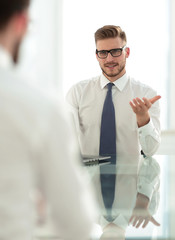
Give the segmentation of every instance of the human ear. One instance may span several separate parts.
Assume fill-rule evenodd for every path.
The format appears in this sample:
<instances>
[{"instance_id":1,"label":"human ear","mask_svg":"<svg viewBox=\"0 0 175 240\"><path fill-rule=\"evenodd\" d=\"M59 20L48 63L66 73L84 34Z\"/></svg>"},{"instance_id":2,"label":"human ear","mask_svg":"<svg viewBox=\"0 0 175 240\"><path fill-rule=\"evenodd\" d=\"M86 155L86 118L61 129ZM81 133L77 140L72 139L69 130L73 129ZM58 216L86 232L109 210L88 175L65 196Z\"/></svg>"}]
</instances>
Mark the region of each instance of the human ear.
<instances>
[{"instance_id":1,"label":"human ear","mask_svg":"<svg viewBox=\"0 0 175 240\"><path fill-rule=\"evenodd\" d=\"M127 46L125 50L126 54L126 58L128 58L130 54L130 48L128 47Z\"/></svg>"},{"instance_id":2,"label":"human ear","mask_svg":"<svg viewBox=\"0 0 175 240\"><path fill-rule=\"evenodd\" d=\"M22 36L24 35L27 29L28 23L28 15L27 11L22 11L24 12L19 13L14 16L14 29L17 35Z\"/></svg>"},{"instance_id":3,"label":"human ear","mask_svg":"<svg viewBox=\"0 0 175 240\"><path fill-rule=\"evenodd\" d=\"M99 60L97 53L95 52L96 58L98 62Z\"/></svg>"}]
</instances>

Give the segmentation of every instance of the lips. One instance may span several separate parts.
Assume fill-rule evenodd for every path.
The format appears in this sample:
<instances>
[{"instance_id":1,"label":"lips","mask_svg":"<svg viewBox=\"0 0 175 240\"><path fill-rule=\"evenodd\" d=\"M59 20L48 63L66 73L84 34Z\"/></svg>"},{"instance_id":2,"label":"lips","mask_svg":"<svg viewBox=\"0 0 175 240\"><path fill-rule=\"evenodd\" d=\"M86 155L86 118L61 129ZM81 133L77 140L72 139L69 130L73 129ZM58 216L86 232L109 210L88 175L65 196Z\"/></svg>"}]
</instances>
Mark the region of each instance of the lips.
<instances>
[{"instance_id":1,"label":"lips","mask_svg":"<svg viewBox=\"0 0 175 240\"><path fill-rule=\"evenodd\" d=\"M109 63L111 64L107 63L109 64L105 64L105 67L112 68L116 67L118 64L116 63Z\"/></svg>"},{"instance_id":2,"label":"lips","mask_svg":"<svg viewBox=\"0 0 175 240\"><path fill-rule=\"evenodd\" d=\"M109 65L106 67L112 68L116 66L117 65Z\"/></svg>"},{"instance_id":3,"label":"lips","mask_svg":"<svg viewBox=\"0 0 175 240\"><path fill-rule=\"evenodd\" d=\"M116 67L118 65L116 64L114 65L105 65L105 67L109 68L107 69L112 69Z\"/></svg>"}]
</instances>

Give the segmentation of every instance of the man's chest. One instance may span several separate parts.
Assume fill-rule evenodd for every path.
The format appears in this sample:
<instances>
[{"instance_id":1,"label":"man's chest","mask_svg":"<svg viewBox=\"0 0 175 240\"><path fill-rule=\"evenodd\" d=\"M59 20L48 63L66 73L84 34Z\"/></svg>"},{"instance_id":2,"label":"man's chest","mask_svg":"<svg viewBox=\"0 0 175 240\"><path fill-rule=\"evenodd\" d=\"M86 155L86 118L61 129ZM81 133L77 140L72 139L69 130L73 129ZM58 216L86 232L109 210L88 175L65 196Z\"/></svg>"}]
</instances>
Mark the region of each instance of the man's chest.
<instances>
[{"instance_id":1,"label":"man's chest","mask_svg":"<svg viewBox=\"0 0 175 240\"><path fill-rule=\"evenodd\" d=\"M101 119L103 108L104 103L106 95L106 91L96 91L94 90L83 95L79 103L79 112L78 110L80 126L86 129L90 128L91 126L95 126L100 127L101 123ZM116 126L118 129L121 128L131 129L133 130L137 128L136 118L128 102L132 100L132 93L127 92L119 93L116 90L112 95L113 105L114 103L115 114Z\"/></svg>"}]
</instances>

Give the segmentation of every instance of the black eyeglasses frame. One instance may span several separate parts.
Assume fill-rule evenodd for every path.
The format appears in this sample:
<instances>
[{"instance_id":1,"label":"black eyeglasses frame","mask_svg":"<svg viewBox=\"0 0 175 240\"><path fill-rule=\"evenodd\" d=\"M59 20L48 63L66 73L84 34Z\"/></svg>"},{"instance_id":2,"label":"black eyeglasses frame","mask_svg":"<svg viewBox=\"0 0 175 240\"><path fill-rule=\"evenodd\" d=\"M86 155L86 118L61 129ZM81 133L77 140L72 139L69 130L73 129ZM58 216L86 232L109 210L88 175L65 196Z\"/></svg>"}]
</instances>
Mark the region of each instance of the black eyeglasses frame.
<instances>
[{"instance_id":1,"label":"black eyeglasses frame","mask_svg":"<svg viewBox=\"0 0 175 240\"><path fill-rule=\"evenodd\" d=\"M97 56L101 59L103 59L107 58L109 52L111 55L111 56L116 57L117 57L121 56L122 52L126 47L126 45L121 48L117 48L108 50L97 50L96 48L96 52ZM120 55L117 56L113 56L112 51L115 50L120 51ZM100 57L98 54L98 53L103 52L105 51L107 54L105 57Z\"/></svg>"}]
</instances>

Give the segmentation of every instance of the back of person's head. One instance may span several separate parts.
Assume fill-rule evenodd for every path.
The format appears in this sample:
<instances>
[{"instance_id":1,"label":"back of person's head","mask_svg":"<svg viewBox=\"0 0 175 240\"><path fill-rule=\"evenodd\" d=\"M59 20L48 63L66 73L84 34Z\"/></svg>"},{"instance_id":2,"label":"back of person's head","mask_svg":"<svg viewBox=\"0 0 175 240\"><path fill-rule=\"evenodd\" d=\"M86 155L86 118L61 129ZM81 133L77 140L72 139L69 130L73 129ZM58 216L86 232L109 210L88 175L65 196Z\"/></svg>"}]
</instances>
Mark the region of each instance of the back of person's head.
<instances>
[{"instance_id":1,"label":"back of person's head","mask_svg":"<svg viewBox=\"0 0 175 240\"><path fill-rule=\"evenodd\" d=\"M126 35L124 31L122 30L120 26L110 25L107 25L103 26L104 27L98 29L95 33L95 42L97 43L98 40L101 40L106 39L119 37L120 38L126 43L127 41Z\"/></svg>"},{"instance_id":2,"label":"back of person's head","mask_svg":"<svg viewBox=\"0 0 175 240\"><path fill-rule=\"evenodd\" d=\"M30 0L0 0L0 30L2 30L7 24L13 15L17 14L23 11L27 8L28 8L29 4L30 4Z\"/></svg>"}]
</instances>

